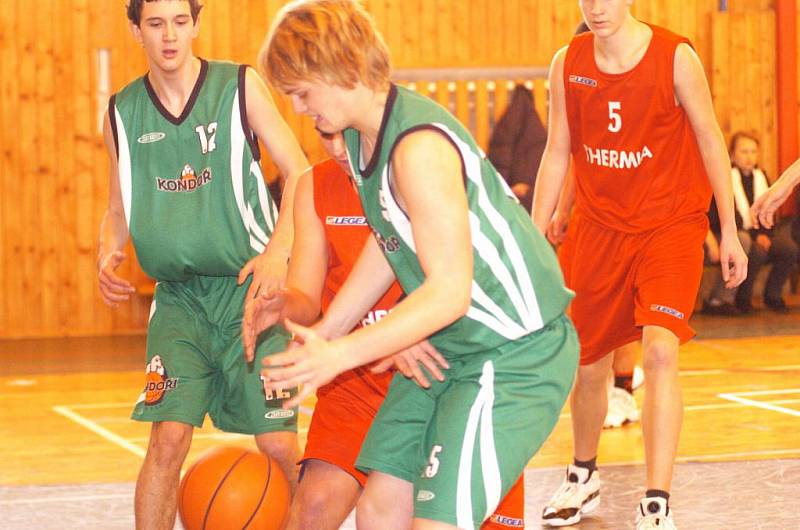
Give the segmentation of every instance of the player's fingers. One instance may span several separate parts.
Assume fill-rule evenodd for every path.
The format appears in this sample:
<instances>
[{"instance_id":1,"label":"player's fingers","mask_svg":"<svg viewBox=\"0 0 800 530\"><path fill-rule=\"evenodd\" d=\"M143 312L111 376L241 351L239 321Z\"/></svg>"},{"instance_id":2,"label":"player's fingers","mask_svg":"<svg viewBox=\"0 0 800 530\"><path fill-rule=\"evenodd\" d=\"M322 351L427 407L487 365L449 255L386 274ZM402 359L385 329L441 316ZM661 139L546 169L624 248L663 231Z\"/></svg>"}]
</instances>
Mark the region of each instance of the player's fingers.
<instances>
[{"instance_id":1,"label":"player's fingers","mask_svg":"<svg viewBox=\"0 0 800 530\"><path fill-rule=\"evenodd\" d=\"M278 367L296 364L308 357L308 352L303 347L298 347L265 357L262 363L265 370L272 369L277 369Z\"/></svg>"},{"instance_id":2,"label":"player's fingers","mask_svg":"<svg viewBox=\"0 0 800 530\"><path fill-rule=\"evenodd\" d=\"M426 340L420 343L420 348L428 355L432 358L442 367L446 369L450 367L448 362L444 356L432 345Z\"/></svg>"},{"instance_id":3,"label":"player's fingers","mask_svg":"<svg viewBox=\"0 0 800 530\"><path fill-rule=\"evenodd\" d=\"M413 379L417 382L418 385L424 388L430 388L430 383L426 377L419 364L416 361L412 360L408 363L411 371L413 375Z\"/></svg>"},{"instance_id":4,"label":"player's fingers","mask_svg":"<svg viewBox=\"0 0 800 530\"><path fill-rule=\"evenodd\" d=\"M253 270L254 258L246 263L240 270L237 280L238 285L243 284L247 277L251 274Z\"/></svg>"},{"instance_id":5,"label":"player's fingers","mask_svg":"<svg viewBox=\"0 0 800 530\"><path fill-rule=\"evenodd\" d=\"M307 343L312 340L319 339L317 332L311 328L303 326L294 322L286 318L285 325L286 328L293 336L292 340L300 339L301 343Z\"/></svg>"},{"instance_id":6,"label":"player's fingers","mask_svg":"<svg viewBox=\"0 0 800 530\"><path fill-rule=\"evenodd\" d=\"M306 384L299 388L297 394L293 397L283 403L282 407L285 409L293 408L299 406L305 398L311 395L317 388L316 386Z\"/></svg>"},{"instance_id":7,"label":"player's fingers","mask_svg":"<svg viewBox=\"0 0 800 530\"><path fill-rule=\"evenodd\" d=\"M730 279L730 257L727 253L725 254L720 253L720 264L722 277L725 282L728 282Z\"/></svg>"},{"instance_id":8,"label":"player's fingers","mask_svg":"<svg viewBox=\"0 0 800 530\"><path fill-rule=\"evenodd\" d=\"M400 355L394 356L394 361L396 365L399 372L404 376L408 378L413 378L413 373L411 369L407 360Z\"/></svg>"},{"instance_id":9,"label":"player's fingers","mask_svg":"<svg viewBox=\"0 0 800 530\"><path fill-rule=\"evenodd\" d=\"M115 274L112 268L107 265L100 270L99 278L105 281L108 285L117 287L128 292L134 292L135 290L132 284L128 281Z\"/></svg>"},{"instance_id":10,"label":"player's fingers","mask_svg":"<svg viewBox=\"0 0 800 530\"><path fill-rule=\"evenodd\" d=\"M430 375L431 375L436 379L440 381L444 381L445 377L437 365L432 358L428 357L422 357L417 360L423 365Z\"/></svg>"},{"instance_id":11,"label":"player's fingers","mask_svg":"<svg viewBox=\"0 0 800 530\"><path fill-rule=\"evenodd\" d=\"M260 372L264 380L264 387L268 390L277 390L295 387L311 379L313 374L303 366L293 365L288 367L264 369Z\"/></svg>"}]
</instances>

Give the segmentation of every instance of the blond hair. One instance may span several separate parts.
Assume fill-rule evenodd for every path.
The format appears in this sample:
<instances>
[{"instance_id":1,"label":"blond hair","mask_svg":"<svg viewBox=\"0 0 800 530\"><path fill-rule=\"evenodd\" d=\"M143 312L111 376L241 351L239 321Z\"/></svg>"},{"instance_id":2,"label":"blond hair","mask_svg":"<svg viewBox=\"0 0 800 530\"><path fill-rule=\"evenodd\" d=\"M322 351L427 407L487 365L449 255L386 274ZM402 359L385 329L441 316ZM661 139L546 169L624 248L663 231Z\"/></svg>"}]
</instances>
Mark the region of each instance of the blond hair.
<instances>
[{"instance_id":1,"label":"blond hair","mask_svg":"<svg viewBox=\"0 0 800 530\"><path fill-rule=\"evenodd\" d=\"M384 88L389 81L391 70L389 52L372 19L358 2L353 0L299 0L287 4L279 13L259 54L259 64L272 83L282 90L299 81L317 80L347 88L353 88L358 81L368 87L377 90Z\"/></svg>"}]
</instances>

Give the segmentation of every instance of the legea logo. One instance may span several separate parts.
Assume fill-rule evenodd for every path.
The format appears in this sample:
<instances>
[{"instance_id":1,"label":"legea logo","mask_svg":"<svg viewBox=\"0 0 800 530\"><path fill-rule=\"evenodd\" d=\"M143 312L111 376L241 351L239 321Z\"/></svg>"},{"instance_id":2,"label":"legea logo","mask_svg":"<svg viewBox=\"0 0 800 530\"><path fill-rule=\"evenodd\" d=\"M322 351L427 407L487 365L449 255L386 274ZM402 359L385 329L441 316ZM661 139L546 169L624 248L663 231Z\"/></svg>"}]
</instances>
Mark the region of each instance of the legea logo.
<instances>
[{"instance_id":1,"label":"legea logo","mask_svg":"<svg viewBox=\"0 0 800 530\"><path fill-rule=\"evenodd\" d=\"M137 142L141 144L145 144L157 142L165 138L166 134L162 132L152 132L144 134L137 139Z\"/></svg>"},{"instance_id":2,"label":"legea logo","mask_svg":"<svg viewBox=\"0 0 800 530\"><path fill-rule=\"evenodd\" d=\"M294 416L295 412L292 410L273 410L268 412L263 416L267 419L279 419L288 418Z\"/></svg>"}]
</instances>

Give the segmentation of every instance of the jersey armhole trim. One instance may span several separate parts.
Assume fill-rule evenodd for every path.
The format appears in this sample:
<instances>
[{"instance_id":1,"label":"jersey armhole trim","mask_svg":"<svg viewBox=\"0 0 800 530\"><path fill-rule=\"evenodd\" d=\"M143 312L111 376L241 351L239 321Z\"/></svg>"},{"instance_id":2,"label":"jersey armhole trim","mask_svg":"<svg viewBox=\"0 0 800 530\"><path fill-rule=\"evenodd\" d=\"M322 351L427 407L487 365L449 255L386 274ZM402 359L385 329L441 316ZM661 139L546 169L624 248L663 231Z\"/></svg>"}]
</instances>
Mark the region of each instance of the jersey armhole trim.
<instances>
[{"instance_id":1,"label":"jersey armhole trim","mask_svg":"<svg viewBox=\"0 0 800 530\"><path fill-rule=\"evenodd\" d=\"M250 148L255 161L260 162L261 156L257 138L250 127L247 116L246 93L246 73L249 66L245 64L239 66L238 79L239 101L241 124L247 142Z\"/></svg>"},{"instance_id":2,"label":"jersey armhole trim","mask_svg":"<svg viewBox=\"0 0 800 530\"><path fill-rule=\"evenodd\" d=\"M435 125L429 123L414 126L404 131L397 136L387 158L387 164L391 164L394 152L399 143L409 134L423 130L429 130L437 133L449 142L455 150L461 163L462 179L463 186L466 194L468 178L465 161L461 152L458 146L452 138L444 131ZM408 215L404 208L401 207L396 195L391 181L389 181L389 190L398 206L405 216L408 218Z\"/></svg>"},{"instance_id":3,"label":"jersey armhole trim","mask_svg":"<svg viewBox=\"0 0 800 530\"><path fill-rule=\"evenodd\" d=\"M109 100L107 112L112 134L117 160L119 159L119 144L117 127L116 118L116 108L115 106L116 94L113 94Z\"/></svg>"}]
</instances>

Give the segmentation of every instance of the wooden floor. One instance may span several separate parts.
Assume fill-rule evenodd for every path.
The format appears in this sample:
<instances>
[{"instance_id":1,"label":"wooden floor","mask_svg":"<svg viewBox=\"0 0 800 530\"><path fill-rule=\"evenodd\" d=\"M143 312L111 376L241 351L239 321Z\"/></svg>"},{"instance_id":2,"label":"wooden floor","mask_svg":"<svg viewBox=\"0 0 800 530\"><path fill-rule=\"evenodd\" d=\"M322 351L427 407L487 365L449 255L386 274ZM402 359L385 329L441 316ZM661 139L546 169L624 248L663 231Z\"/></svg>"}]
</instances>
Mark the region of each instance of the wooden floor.
<instances>
[{"instance_id":1,"label":"wooden floor","mask_svg":"<svg viewBox=\"0 0 800 530\"><path fill-rule=\"evenodd\" d=\"M129 413L143 383L143 337L107 339L70 339L39 341L0 341L0 438L3 444L0 465L0 498L29 487L133 483L146 448L149 426L129 420ZM679 463L748 462L763 460L790 461L800 458L800 312L781 317L764 311L747 318L698 318L693 321L701 334L682 349L680 364L686 411L679 453ZM600 461L606 465L638 465L643 461L643 448L638 425L604 432L601 442ZM570 420L568 407L550 439L529 465L533 473L561 468L571 456ZM253 446L252 438L221 433L207 425L198 431L187 462L192 462L202 450L224 443ZM314 401L304 403L300 420L300 432L303 443ZM4 511L16 509L14 500L0 502L0 521ZM530 491L528 495L548 495L549 491ZM758 331L766 329L775 334L759 336Z\"/></svg>"}]
</instances>

